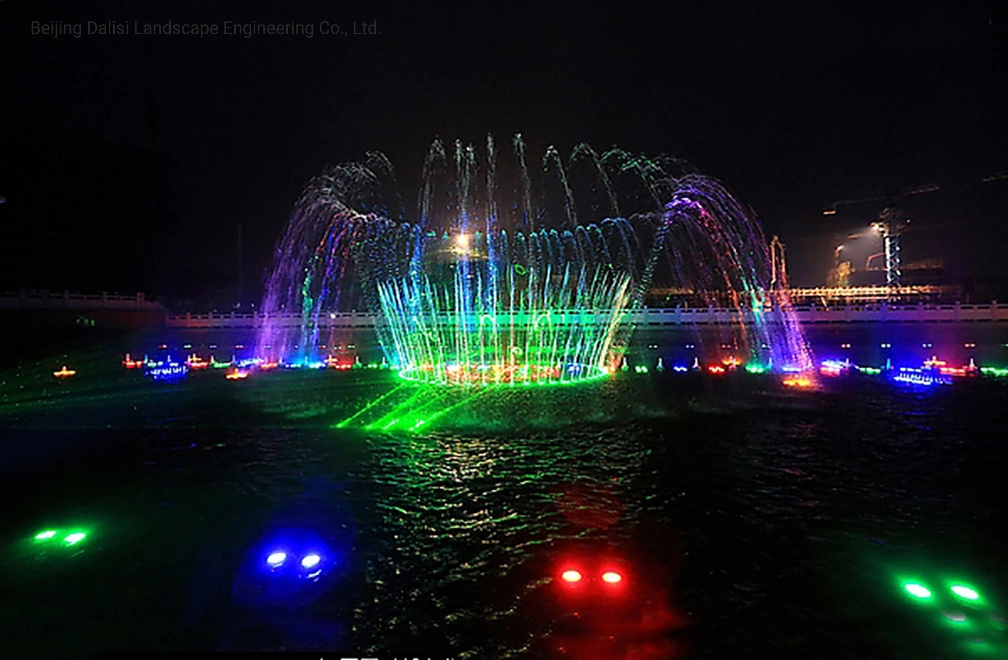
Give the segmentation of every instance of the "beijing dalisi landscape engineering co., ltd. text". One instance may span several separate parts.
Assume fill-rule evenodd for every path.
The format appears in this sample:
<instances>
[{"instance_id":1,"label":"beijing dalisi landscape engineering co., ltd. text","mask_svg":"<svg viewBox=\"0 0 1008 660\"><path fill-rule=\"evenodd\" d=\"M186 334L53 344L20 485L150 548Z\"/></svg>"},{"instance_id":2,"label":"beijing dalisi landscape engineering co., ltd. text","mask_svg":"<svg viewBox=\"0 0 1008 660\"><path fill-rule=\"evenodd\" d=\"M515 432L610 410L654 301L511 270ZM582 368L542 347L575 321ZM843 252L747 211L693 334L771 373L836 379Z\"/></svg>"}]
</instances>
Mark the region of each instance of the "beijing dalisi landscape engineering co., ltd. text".
<instances>
[{"instance_id":1,"label":"beijing dalisi landscape engineering co., ltd. text","mask_svg":"<svg viewBox=\"0 0 1008 660\"><path fill-rule=\"evenodd\" d=\"M376 22L354 21L339 23L333 21L273 23L224 21L220 23L182 23L170 20L166 22L116 21L94 21L76 22L54 21L30 21L31 35L53 38L80 38L84 36L172 36L205 37L221 35L249 38L256 36L298 36L311 39L316 34L324 36L345 36L351 34L378 34Z\"/></svg>"}]
</instances>

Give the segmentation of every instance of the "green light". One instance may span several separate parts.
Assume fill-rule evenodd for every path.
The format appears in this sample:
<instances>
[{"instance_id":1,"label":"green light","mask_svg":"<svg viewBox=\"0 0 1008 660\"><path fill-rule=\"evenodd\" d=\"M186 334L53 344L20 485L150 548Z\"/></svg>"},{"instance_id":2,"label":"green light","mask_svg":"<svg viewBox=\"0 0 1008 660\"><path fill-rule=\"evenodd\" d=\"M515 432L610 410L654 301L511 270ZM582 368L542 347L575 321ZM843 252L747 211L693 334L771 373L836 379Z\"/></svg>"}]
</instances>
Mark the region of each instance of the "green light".
<instances>
[{"instance_id":1,"label":"green light","mask_svg":"<svg viewBox=\"0 0 1008 660\"><path fill-rule=\"evenodd\" d=\"M922 599L929 599L932 595L931 591L922 585L915 583L908 583L903 586L907 592L916 597Z\"/></svg>"},{"instance_id":2,"label":"green light","mask_svg":"<svg viewBox=\"0 0 1008 660\"><path fill-rule=\"evenodd\" d=\"M386 401L389 398L399 394L404 390L405 386L401 385L386 393L354 414L335 425L334 428L343 428L347 427L349 423L375 408Z\"/></svg>"},{"instance_id":3,"label":"green light","mask_svg":"<svg viewBox=\"0 0 1008 660\"><path fill-rule=\"evenodd\" d=\"M64 540L68 545L74 545L87 537L86 533L80 532L75 532L65 537Z\"/></svg>"},{"instance_id":4,"label":"green light","mask_svg":"<svg viewBox=\"0 0 1008 660\"><path fill-rule=\"evenodd\" d=\"M378 290L385 329L399 359L402 379L449 386L537 385L543 382L563 383L591 378L615 362L622 342L632 329L626 318L634 297L630 275L603 269L577 270L568 265L561 271L532 269L519 295L485 295L467 279L468 268L457 268L453 282L434 283L424 275L379 283Z\"/></svg>"},{"instance_id":5,"label":"green light","mask_svg":"<svg viewBox=\"0 0 1008 660\"><path fill-rule=\"evenodd\" d=\"M975 601L979 599L979 594L974 590L968 587L961 585L955 585L951 587L951 591L956 594L956 595L968 600Z\"/></svg>"},{"instance_id":6,"label":"green light","mask_svg":"<svg viewBox=\"0 0 1008 660\"><path fill-rule=\"evenodd\" d=\"M768 372L768 367L764 365L756 363L748 363L745 367L746 372L752 374L762 374Z\"/></svg>"},{"instance_id":7,"label":"green light","mask_svg":"<svg viewBox=\"0 0 1008 660\"><path fill-rule=\"evenodd\" d=\"M34 538L37 541L47 540L52 538L58 533L54 530L49 530L38 533Z\"/></svg>"}]
</instances>

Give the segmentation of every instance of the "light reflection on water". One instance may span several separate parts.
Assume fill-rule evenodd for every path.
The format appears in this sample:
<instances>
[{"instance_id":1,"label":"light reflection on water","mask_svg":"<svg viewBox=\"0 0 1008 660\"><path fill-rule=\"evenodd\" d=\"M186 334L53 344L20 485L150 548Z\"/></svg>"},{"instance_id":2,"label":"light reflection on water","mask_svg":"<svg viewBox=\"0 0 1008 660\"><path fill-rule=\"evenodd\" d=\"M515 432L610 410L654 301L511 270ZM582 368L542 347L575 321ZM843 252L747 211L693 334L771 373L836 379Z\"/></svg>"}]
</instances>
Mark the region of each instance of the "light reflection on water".
<instances>
[{"instance_id":1,"label":"light reflection on water","mask_svg":"<svg viewBox=\"0 0 1008 660\"><path fill-rule=\"evenodd\" d=\"M35 442L58 449L29 468L8 471L5 494L19 505L0 529L9 545L0 635L17 652L44 651L78 657L96 649L323 649L336 647L351 654L441 654L455 658L561 656L559 647L613 657L919 657L927 649L958 649L969 640L934 623L927 612L908 609L886 587L893 572L912 565L922 572L966 571L998 597L1005 593L1005 451L1000 440L1008 397L996 384L980 383L924 396L874 385L814 394L800 401L701 399L699 406L624 420L517 432L444 431L429 435L388 435L330 429L329 418L285 419L299 397L269 388L254 391L230 412L196 397L146 412L145 423L104 429L23 429L4 432L4 442ZM245 556L279 519L314 528L353 525L356 535L345 571L312 595L281 604L231 598ZM617 557L633 568L634 611L612 608L600 599L572 604L559 598L552 578L561 562L572 557ZM88 521L95 529L77 555L43 553L19 541L50 521ZM360 391L340 389L307 400L324 410L345 396L358 406ZM983 643L1004 649L1004 634L991 627ZM578 626L570 622L573 609L584 614Z\"/></svg>"}]
</instances>

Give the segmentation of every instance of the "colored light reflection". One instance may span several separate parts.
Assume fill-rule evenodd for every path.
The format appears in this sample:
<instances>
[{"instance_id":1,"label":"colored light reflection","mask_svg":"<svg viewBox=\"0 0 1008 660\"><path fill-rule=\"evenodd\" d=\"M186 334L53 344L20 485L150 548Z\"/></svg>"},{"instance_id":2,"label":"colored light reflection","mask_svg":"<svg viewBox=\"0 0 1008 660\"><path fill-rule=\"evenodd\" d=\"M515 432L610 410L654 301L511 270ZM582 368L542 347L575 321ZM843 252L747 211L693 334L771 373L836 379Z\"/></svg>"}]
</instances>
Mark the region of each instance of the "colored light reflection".
<instances>
[{"instance_id":1,"label":"colored light reflection","mask_svg":"<svg viewBox=\"0 0 1008 660\"><path fill-rule=\"evenodd\" d=\"M890 377L893 381L912 385L930 387L930 386L951 384L951 376L932 369L918 369L905 367L901 367L892 372Z\"/></svg>"},{"instance_id":2,"label":"colored light reflection","mask_svg":"<svg viewBox=\"0 0 1008 660\"><path fill-rule=\"evenodd\" d=\"M941 375L953 377L962 377L975 376L979 371L972 357L969 363L961 367L952 367L944 360L938 360L936 356L933 356L924 362L923 366L925 370L937 371Z\"/></svg>"},{"instance_id":3,"label":"colored light reflection","mask_svg":"<svg viewBox=\"0 0 1008 660\"><path fill-rule=\"evenodd\" d=\"M727 358L722 359L721 364L729 371L733 371L742 364L737 357L732 356Z\"/></svg>"},{"instance_id":4,"label":"colored light reflection","mask_svg":"<svg viewBox=\"0 0 1008 660\"><path fill-rule=\"evenodd\" d=\"M276 551L267 556L266 562L270 567L275 568L282 566L285 562L287 557L286 553L282 551Z\"/></svg>"},{"instance_id":5,"label":"colored light reflection","mask_svg":"<svg viewBox=\"0 0 1008 660\"><path fill-rule=\"evenodd\" d=\"M53 375L58 378L62 379L74 376L77 373L76 370L68 369L65 364L61 369L61 370L53 372Z\"/></svg>"},{"instance_id":6,"label":"colored light reflection","mask_svg":"<svg viewBox=\"0 0 1008 660\"><path fill-rule=\"evenodd\" d=\"M814 385L814 381L809 377L801 375L791 375L786 377L782 380L782 384L787 387L799 389L803 389L812 388Z\"/></svg>"},{"instance_id":7,"label":"colored light reflection","mask_svg":"<svg viewBox=\"0 0 1008 660\"><path fill-rule=\"evenodd\" d=\"M46 530L35 535L34 539L37 541L47 540L52 538L57 534L56 530Z\"/></svg>"},{"instance_id":8,"label":"colored light reflection","mask_svg":"<svg viewBox=\"0 0 1008 660\"><path fill-rule=\"evenodd\" d=\"M169 359L168 361L149 362L145 371L146 375L157 381L174 381L181 380L188 372L188 365L173 362Z\"/></svg>"},{"instance_id":9,"label":"colored light reflection","mask_svg":"<svg viewBox=\"0 0 1008 660\"><path fill-rule=\"evenodd\" d=\"M228 380L243 380L249 376L249 372L245 370L236 369L226 373L224 377Z\"/></svg>"},{"instance_id":10,"label":"colored light reflection","mask_svg":"<svg viewBox=\"0 0 1008 660\"><path fill-rule=\"evenodd\" d=\"M841 360L823 360L820 365L819 372L823 375L829 377L837 377L849 373L852 365L849 360L839 361Z\"/></svg>"},{"instance_id":11,"label":"colored light reflection","mask_svg":"<svg viewBox=\"0 0 1008 660\"><path fill-rule=\"evenodd\" d=\"M956 611L949 611L943 613L945 617L949 622L957 624L962 624L967 622L967 617L965 613Z\"/></svg>"},{"instance_id":12,"label":"colored light reflection","mask_svg":"<svg viewBox=\"0 0 1008 660\"><path fill-rule=\"evenodd\" d=\"M601 577L603 581L610 584L614 584L622 582L623 578L621 574L617 572L613 571L608 571L603 573Z\"/></svg>"},{"instance_id":13,"label":"colored light reflection","mask_svg":"<svg viewBox=\"0 0 1008 660\"><path fill-rule=\"evenodd\" d=\"M913 596L920 599L930 599L932 596L932 592L924 586L918 583L908 583L904 585L904 589Z\"/></svg>"}]
</instances>

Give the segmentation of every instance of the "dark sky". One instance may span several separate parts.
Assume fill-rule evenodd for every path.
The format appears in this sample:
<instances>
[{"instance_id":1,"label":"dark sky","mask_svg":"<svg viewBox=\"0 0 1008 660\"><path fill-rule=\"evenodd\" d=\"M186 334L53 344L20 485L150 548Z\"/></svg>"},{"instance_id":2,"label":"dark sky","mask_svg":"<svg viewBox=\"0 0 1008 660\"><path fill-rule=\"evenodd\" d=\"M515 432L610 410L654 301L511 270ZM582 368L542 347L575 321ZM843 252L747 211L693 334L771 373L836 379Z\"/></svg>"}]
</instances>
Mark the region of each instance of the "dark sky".
<instances>
[{"instance_id":1,"label":"dark sky","mask_svg":"<svg viewBox=\"0 0 1008 660\"><path fill-rule=\"evenodd\" d=\"M406 199L414 200L424 153L435 136L482 143L491 131L503 145L519 130L537 160L550 143L566 154L579 142L681 156L723 182L788 244L793 282L812 285L824 279L837 235L870 222L879 205L851 205L828 219L820 214L827 200L868 197L934 181L946 185L934 204L914 202L918 226L956 223L955 239L915 240L916 257L942 256L959 277L1005 277L995 239L1008 215L1004 180L979 184L980 177L1008 169L1008 6L1004 3L876 3L797 9L746 3L610 3L602 10L583 3L470 3L212 2L176 8L165 2L66 3L0 0L0 154L1 288L144 291L170 299L233 300L237 286L238 224L244 235L243 286L247 299L257 295L268 257L302 185L326 164L361 158L366 150L384 150L398 170ZM224 25L225 21L312 25L314 37L269 35L147 36L132 34L137 25L168 22ZM322 20L346 30L374 23L379 35L320 35ZM129 35L88 35L89 21L127 23ZM33 34L33 23L67 30L80 23L81 36Z\"/></svg>"}]
</instances>

